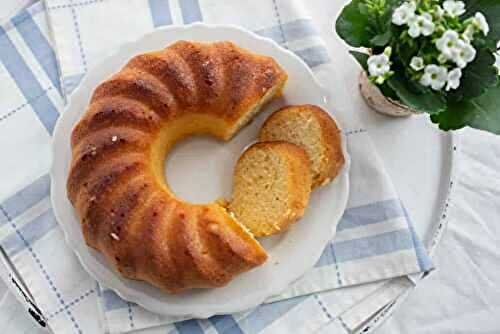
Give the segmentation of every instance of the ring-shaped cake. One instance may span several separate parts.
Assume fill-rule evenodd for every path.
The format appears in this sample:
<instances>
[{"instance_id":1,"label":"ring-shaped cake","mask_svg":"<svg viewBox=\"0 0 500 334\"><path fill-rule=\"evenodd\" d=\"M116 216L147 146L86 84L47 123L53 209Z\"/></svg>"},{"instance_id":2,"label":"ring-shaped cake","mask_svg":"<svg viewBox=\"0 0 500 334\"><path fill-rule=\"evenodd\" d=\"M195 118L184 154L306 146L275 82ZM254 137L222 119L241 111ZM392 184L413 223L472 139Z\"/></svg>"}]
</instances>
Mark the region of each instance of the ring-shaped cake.
<instances>
[{"instance_id":1,"label":"ring-shaped cake","mask_svg":"<svg viewBox=\"0 0 500 334\"><path fill-rule=\"evenodd\" d=\"M229 140L258 113L263 105L274 97L280 95L288 75L272 58L254 54L229 42L201 43L179 41L162 50L139 55L133 58L116 74L95 89L86 112L73 130L71 139L72 159L67 185L68 197L78 213L86 243L103 254L124 277L148 282L167 292L177 292L192 288L224 286L237 274L262 264L267 258L266 252L247 230L220 203L194 204L178 198L169 188L164 175L165 158L171 148L181 139L198 134L207 134L223 140Z\"/></svg>"}]
</instances>

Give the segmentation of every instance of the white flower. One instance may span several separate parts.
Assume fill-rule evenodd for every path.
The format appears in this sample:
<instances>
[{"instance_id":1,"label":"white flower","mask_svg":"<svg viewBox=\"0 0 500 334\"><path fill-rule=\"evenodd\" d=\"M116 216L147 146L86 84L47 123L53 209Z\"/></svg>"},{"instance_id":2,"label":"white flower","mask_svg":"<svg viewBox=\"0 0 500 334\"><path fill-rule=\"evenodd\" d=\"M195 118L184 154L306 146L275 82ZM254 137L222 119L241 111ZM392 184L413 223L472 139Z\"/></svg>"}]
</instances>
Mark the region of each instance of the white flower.
<instances>
[{"instance_id":1,"label":"white flower","mask_svg":"<svg viewBox=\"0 0 500 334\"><path fill-rule=\"evenodd\" d=\"M461 1L448 0L444 1L443 6L444 10L452 17L454 17L462 15L465 11L465 6L464 2Z\"/></svg>"},{"instance_id":2,"label":"white flower","mask_svg":"<svg viewBox=\"0 0 500 334\"><path fill-rule=\"evenodd\" d=\"M494 53L495 59L495 63L494 65L497 69L499 76L500 74L500 54L499 52L495 52L497 53ZM499 47L500 49L500 40L497 44L497 51Z\"/></svg>"},{"instance_id":3,"label":"white flower","mask_svg":"<svg viewBox=\"0 0 500 334\"><path fill-rule=\"evenodd\" d=\"M485 36L488 34L489 30L489 26L483 14L479 12L477 12L474 17L473 22L473 23Z\"/></svg>"},{"instance_id":4,"label":"white flower","mask_svg":"<svg viewBox=\"0 0 500 334\"><path fill-rule=\"evenodd\" d=\"M438 57L439 62L445 62L442 60L451 60L456 63L458 67L463 68L470 62L475 58L476 51L473 47L468 40L465 41L459 38L458 32L451 30L447 30L440 38L436 40L436 47L441 53ZM468 38L466 35L464 38Z\"/></svg>"},{"instance_id":5,"label":"white flower","mask_svg":"<svg viewBox=\"0 0 500 334\"><path fill-rule=\"evenodd\" d=\"M461 40L459 40L456 47L456 51L452 60L456 63L458 67L463 68L470 62L474 59L476 55L476 51L474 47L469 43L467 43Z\"/></svg>"},{"instance_id":6,"label":"white flower","mask_svg":"<svg viewBox=\"0 0 500 334\"><path fill-rule=\"evenodd\" d=\"M416 15L409 19L408 23L409 27L408 33L413 39L421 35L425 36L429 36L433 33L435 29L435 25L432 21L432 16L428 13L424 13L421 15Z\"/></svg>"},{"instance_id":7,"label":"white flower","mask_svg":"<svg viewBox=\"0 0 500 334\"><path fill-rule=\"evenodd\" d=\"M466 41L470 43L473 39L473 35L474 35L476 31L476 26L475 28L474 24L468 24L462 34L462 38Z\"/></svg>"},{"instance_id":8,"label":"white flower","mask_svg":"<svg viewBox=\"0 0 500 334\"><path fill-rule=\"evenodd\" d=\"M480 31L486 36L489 32L490 29L485 17L482 13L476 12L475 16L466 20L465 23L467 25L462 35L463 39L467 42L472 42L474 34L479 31Z\"/></svg>"},{"instance_id":9,"label":"white flower","mask_svg":"<svg viewBox=\"0 0 500 334\"><path fill-rule=\"evenodd\" d=\"M394 10L392 17L392 23L393 23L397 25L402 25L408 23L408 20L414 16L416 7L414 2L404 2L403 4Z\"/></svg>"},{"instance_id":10,"label":"white flower","mask_svg":"<svg viewBox=\"0 0 500 334\"><path fill-rule=\"evenodd\" d=\"M423 58L415 56L411 59L410 63L410 67L416 71L419 71L423 69L424 67L424 63Z\"/></svg>"},{"instance_id":11,"label":"white flower","mask_svg":"<svg viewBox=\"0 0 500 334\"><path fill-rule=\"evenodd\" d=\"M462 72L460 68L456 68L448 72L447 81L447 83L445 89L447 91L451 89L455 89L459 87L460 83L460 79L462 75Z\"/></svg>"},{"instance_id":12,"label":"white flower","mask_svg":"<svg viewBox=\"0 0 500 334\"><path fill-rule=\"evenodd\" d=\"M500 54L496 53L495 56L495 63L494 65L497 69L499 76L500 74Z\"/></svg>"},{"instance_id":13,"label":"white flower","mask_svg":"<svg viewBox=\"0 0 500 334\"><path fill-rule=\"evenodd\" d=\"M384 75L389 72L390 68L390 64L388 55L382 53L382 54L377 55L373 55L369 57L367 62L370 75L377 77L383 76Z\"/></svg>"},{"instance_id":14,"label":"white flower","mask_svg":"<svg viewBox=\"0 0 500 334\"><path fill-rule=\"evenodd\" d=\"M459 36L457 32L453 30L446 30L440 38L436 40L436 47L442 54L446 59L454 59L455 55L457 52L456 50L458 42L460 41Z\"/></svg>"},{"instance_id":15,"label":"white flower","mask_svg":"<svg viewBox=\"0 0 500 334\"><path fill-rule=\"evenodd\" d=\"M424 75L421 77L420 82L423 86L431 86L432 89L437 90L441 90L446 83L447 79L447 70L445 67L436 65L434 64L425 66Z\"/></svg>"}]
</instances>

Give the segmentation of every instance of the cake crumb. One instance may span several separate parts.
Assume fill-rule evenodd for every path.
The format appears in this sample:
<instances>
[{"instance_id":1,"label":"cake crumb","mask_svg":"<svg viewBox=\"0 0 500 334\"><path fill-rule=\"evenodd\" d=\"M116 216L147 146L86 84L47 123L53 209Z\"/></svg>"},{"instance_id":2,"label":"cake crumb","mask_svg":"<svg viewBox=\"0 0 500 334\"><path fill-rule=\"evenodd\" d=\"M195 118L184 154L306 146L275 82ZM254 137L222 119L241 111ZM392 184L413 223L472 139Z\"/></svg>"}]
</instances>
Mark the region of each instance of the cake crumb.
<instances>
[{"instance_id":1,"label":"cake crumb","mask_svg":"<svg viewBox=\"0 0 500 334\"><path fill-rule=\"evenodd\" d=\"M214 223L209 223L211 224L208 224L207 228L210 232L217 233L219 231L219 227L218 224Z\"/></svg>"},{"instance_id":2,"label":"cake crumb","mask_svg":"<svg viewBox=\"0 0 500 334\"><path fill-rule=\"evenodd\" d=\"M330 182L332 180L330 178L326 178L321 184L321 186L324 186Z\"/></svg>"}]
</instances>

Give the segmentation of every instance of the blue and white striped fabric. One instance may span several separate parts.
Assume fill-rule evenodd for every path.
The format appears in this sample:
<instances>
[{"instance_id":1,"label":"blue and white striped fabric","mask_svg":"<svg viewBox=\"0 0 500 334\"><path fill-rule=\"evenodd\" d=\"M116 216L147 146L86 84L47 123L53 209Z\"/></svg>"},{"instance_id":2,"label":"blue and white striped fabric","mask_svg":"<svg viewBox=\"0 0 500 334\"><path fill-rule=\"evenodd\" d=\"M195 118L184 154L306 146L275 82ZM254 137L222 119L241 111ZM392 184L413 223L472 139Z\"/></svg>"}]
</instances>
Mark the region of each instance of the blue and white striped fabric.
<instances>
[{"instance_id":1,"label":"blue and white striped fabric","mask_svg":"<svg viewBox=\"0 0 500 334\"><path fill-rule=\"evenodd\" d=\"M350 110L336 111L335 115L341 121L348 136L348 148L352 158L350 199L335 238L325 249L315 268L283 293L256 309L232 315L216 316L206 320L180 319L155 315L131 303L122 300L113 292L101 287L89 277L65 243L50 206L48 172L51 159L50 142L54 126L67 98L87 71L98 61L123 42L135 39L158 26L202 21L212 23L241 25L263 36L271 38L300 56L320 78L330 77L335 73L330 56L305 8L298 2L285 0L241 1L175 0L48 0L35 4L17 15L0 28L0 144L3 159L0 168L0 245L12 264L23 279L53 331L57 333L96 333L102 331L117 333L160 326L147 332L157 333L253 333L312 332L324 327L349 332L378 309L366 308L382 301L386 304L411 283L405 276L430 270L432 265L409 220L376 154L366 131Z\"/></svg>"}]
</instances>

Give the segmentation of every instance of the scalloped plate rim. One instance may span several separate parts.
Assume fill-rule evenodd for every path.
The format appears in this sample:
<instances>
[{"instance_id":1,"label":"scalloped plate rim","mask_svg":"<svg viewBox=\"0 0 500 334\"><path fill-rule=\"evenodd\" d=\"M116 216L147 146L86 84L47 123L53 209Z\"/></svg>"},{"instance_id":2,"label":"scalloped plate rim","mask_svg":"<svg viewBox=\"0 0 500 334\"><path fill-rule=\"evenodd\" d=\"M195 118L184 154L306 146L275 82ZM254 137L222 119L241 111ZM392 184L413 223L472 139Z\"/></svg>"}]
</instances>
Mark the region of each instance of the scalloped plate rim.
<instances>
[{"instance_id":1,"label":"scalloped plate rim","mask_svg":"<svg viewBox=\"0 0 500 334\"><path fill-rule=\"evenodd\" d=\"M56 190L51 192L51 201L55 217L62 229L66 243L75 254L87 273L102 285L118 294L123 299L137 304L150 311L161 314L173 316L180 316L194 318L207 318L214 315L233 313L243 311L261 304L268 298L278 294L288 287L292 282L300 278L307 270L311 269L319 258L325 245L333 238L337 225L346 206L349 192L349 181L348 177L350 166L350 157L347 150L346 137L342 131L342 147L345 159L345 163L341 171L333 183L342 182L343 190L340 214L336 216L329 236L325 233L317 243L322 247L316 247L314 253L303 267L302 273L288 278L263 288L253 295L232 305L219 307L219 304L205 305L193 309L193 306L188 306L189 310L184 307L174 307L170 305L169 309L165 309L165 305L154 305L144 299L143 292L126 287L124 289L117 287L108 279L101 276L98 269L90 268L80 252L88 251L88 246L84 245L87 250L78 249L72 244L73 240L70 236L69 232L63 223L59 210L59 204ZM133 48L133 45L153 34L179 30L201 29L216 30L235 30L239 33L245 34L257 41L268 44L283 54L299 62L305 68L316 86L324 92L323 88L305 62L289 50L285 49L272 40L258 35L241 27L233 25L207 24L197 22L189 25L161 27L143 35L137 39L123 44L112 52L108 53L106 57L92 68L90 72L103 68L107 62L112 61L121 54ZM71 109L73 101L80 91L86 89L86 82L89 76L87 74L69 98L64 112L58 119L54 129L52 152L53 156L52 165L50 171L51 189L58 189L59 185L55 174L57 170L56 162L58 151L57 138L64 123L66 111ZM317 103L326 106L324 100ZM323 99L326 99L326 94L322 93ZM341 126L336 119L340 129Z\"/></svg>"}]
</instances>

